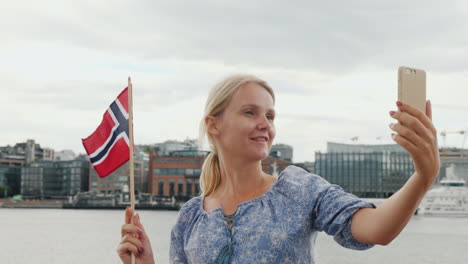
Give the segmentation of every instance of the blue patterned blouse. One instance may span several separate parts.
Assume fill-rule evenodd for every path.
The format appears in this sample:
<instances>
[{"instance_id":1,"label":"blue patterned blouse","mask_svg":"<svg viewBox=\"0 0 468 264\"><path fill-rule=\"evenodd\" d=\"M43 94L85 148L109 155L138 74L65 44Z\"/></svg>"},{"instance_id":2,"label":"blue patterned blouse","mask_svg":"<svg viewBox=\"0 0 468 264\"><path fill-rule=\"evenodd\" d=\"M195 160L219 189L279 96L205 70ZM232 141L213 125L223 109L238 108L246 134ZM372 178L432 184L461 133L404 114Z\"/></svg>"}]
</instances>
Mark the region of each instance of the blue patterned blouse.
<instances>
[{"instance_id":1,"label":"blue patterned blouse","mask_svg":"<svg viewBox=\"0 0 468 264\"><path fill-rule=\"evenodd\" d=\"M355 196L344 192L341 187L329 183L320 177L295 166L289 166L280 174L278 178L266 193L259 197L239 204L233 218L233 224L230 229L220 207L208 213L203 208L203 196L195 197L185 203L179 212L177 221L171 232L170 258L172 263L286 263L314 263L313 250L317 233L323 231L330 235L334 236L335 241L347 248L362 250L372 247L372 245L360 243L353 238L350 229L352 215L362 207L376 207L371 203L361 200Z\"/></svg>"}]
</instances>

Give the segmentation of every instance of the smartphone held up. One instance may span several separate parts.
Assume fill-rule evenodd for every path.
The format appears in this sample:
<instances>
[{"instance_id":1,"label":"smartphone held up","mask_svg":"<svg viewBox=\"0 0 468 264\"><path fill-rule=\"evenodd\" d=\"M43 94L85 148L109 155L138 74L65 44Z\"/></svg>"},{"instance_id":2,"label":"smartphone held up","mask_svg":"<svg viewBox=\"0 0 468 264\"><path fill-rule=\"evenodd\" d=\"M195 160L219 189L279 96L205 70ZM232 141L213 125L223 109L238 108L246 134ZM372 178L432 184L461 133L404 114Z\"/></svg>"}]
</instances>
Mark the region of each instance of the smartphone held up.
<instances>
[{"instance_id":1,"label":"smartphone held up","mask_svg":"<svg viewBox=\"0 0 468 264\"><path fill-rule=\"evenodd\" d=\"M424 113L426 113L426 72L423 70L408 67L400 66L398 70L398 100L402 102L413 106L419 109Z\"/></svg>"}]
</instances>

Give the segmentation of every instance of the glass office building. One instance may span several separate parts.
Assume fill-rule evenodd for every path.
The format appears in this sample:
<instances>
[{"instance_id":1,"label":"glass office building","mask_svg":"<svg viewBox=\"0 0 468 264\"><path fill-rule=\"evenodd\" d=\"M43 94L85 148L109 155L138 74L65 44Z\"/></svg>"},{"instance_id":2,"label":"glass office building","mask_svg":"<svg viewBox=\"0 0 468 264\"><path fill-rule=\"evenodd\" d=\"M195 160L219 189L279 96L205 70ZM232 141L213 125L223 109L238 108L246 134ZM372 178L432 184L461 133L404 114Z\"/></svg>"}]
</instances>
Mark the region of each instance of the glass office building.
<instances>
[{"instance_id":1,"label":"glass office building","mask_svg":"<svg viewBox=\"0 0 468 264\"><path fill-rule=\"evenodd\" d=\"M414 172L413 162L410 156L404 149L397 145L356 145L332 143L328 143L327 153L316 152L315 157L315 173L326 179L331 183L339 185L346 191L362 198L387 198L400 189Z\"/></svg>"},{"instance_id":2,"label":"glass office building","mask_svg":"<svg viewBox=\"0 0 468 264\"><path fill-rule=\"evenodd\" d=\"M21 167L5 166L0 164L0 197L7 197L15 195L20 193L21 175Z\"/></svg>"},{"instance_id":3,"label":"glass office building","mask_svg":"<svg viewBox=\"0 0 468 264\"><path fill-rule=\"evenodd\" d=\"M31 198L65 198L76 194L88 190L89 172L89 162L84 160L73 160L71 161L43 161L35 163L21 169L21 194L26 197Z\"/></svg>"}]
</instances>

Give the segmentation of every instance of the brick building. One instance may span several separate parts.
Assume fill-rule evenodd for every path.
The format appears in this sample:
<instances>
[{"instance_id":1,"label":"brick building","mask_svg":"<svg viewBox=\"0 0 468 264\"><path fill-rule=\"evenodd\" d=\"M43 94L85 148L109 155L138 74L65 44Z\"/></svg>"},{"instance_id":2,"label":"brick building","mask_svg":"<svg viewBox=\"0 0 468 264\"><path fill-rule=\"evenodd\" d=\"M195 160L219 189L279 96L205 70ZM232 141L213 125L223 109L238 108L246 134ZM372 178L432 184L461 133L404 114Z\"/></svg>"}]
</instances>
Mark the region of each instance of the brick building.
<instances>
[{"instance_id":1,"label":"brick building","mask_svg":"<svg viewBox=\"0 0 468 264\"><path fill-rule=\"evenodd\" d=\"M191 150L180 150L171 152L167 154L160 155L158 148L150 154L149 179L149 194L164 197L170 197L174 196L181 197L189 197L198 195L199 191L199 179L202 166L205 158L209 152L205 151Z\"/></svg>"},{"instance_id":2,"label":"brick building","mask_svg":"<svg viewBox=\"0 0 468 264\"><path fill-rule=\"evenodd\" d=\"M288 161L274 157L270 156L269 156L263 160L262 161L262 170L266 173L277 177L281 171L283 171L287 166L292 165L292 163Z\"/></svg>"},{"instance_id":3,"label":"brick building","mask_svg":"<svg viewBox=\"0 0 468 264\"><path fill-rule=\"evenodd\" d=\"M191 150L183 150L179 151L173 151L166 155L160 155L158 151L153 151L150 156L149 185L150 194L161 197L170 197L174 196L183 199L188 199L191 197L199 195L200 191L199 184L199 180L202 166L205 159L209 152L205 151ZM262 161L262 170L266 173L276 176L285 168L292 163L270 156Z\"/></svg>"}]
</instances>

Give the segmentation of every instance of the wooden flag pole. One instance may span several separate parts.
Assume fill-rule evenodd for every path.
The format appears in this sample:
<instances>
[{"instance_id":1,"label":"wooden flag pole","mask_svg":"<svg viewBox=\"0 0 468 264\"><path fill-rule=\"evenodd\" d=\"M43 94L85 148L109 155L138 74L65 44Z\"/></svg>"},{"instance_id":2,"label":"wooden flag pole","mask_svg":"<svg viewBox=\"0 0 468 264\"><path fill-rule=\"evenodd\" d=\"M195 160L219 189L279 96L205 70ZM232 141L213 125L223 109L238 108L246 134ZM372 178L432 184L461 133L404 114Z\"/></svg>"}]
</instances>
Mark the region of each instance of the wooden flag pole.
<instances>
[{"instance_id":1,"label":"wooden flag pole","mask_svg":"<svg viewBox=\"0 0 468 264\"><path fill-rule=\"evenodd\" d=\"M129 137L130 161L130 193L131 207L133 214L134 215L132 216L136 215L135 210L135 202L134 179L134 148L133 125L133 92L131 80L130 75L128 78L128 97L129 119ZM131 257L131 264L135 264L135 256L132 252ZM133 225L133 216L130 220Z\"/></svg>"}]
</instances>

